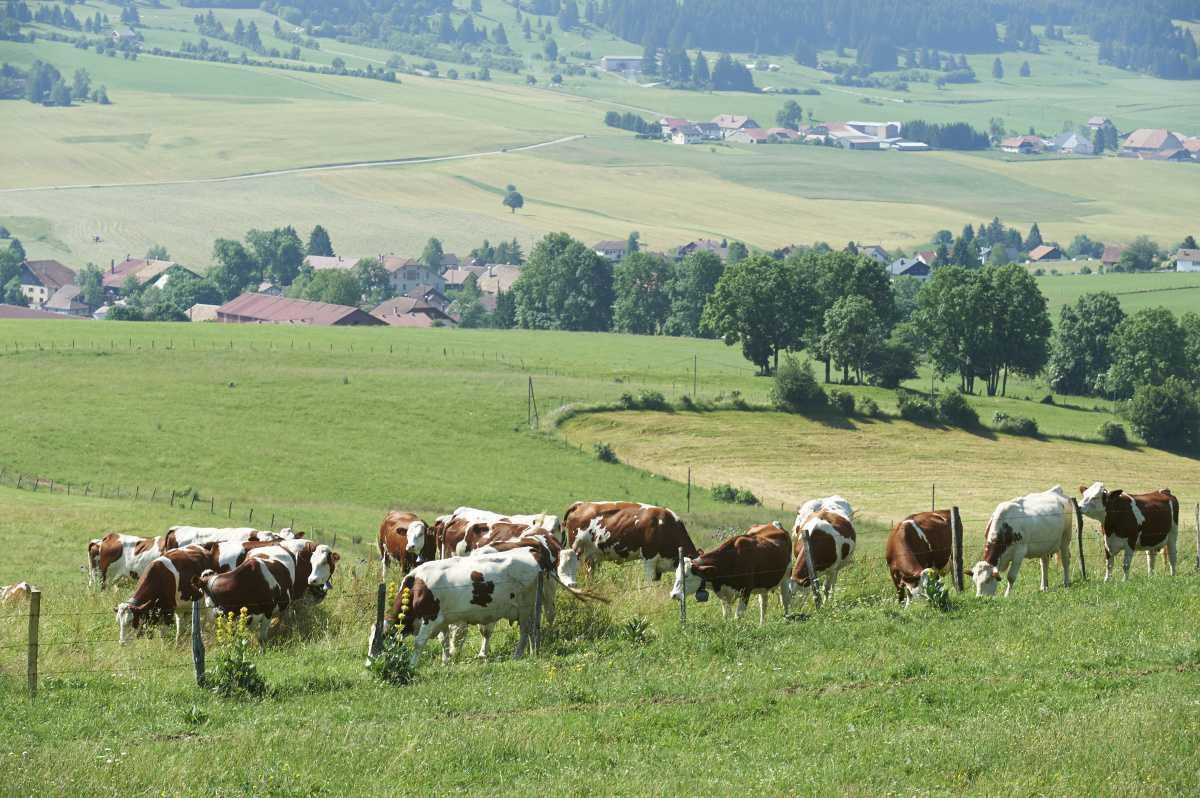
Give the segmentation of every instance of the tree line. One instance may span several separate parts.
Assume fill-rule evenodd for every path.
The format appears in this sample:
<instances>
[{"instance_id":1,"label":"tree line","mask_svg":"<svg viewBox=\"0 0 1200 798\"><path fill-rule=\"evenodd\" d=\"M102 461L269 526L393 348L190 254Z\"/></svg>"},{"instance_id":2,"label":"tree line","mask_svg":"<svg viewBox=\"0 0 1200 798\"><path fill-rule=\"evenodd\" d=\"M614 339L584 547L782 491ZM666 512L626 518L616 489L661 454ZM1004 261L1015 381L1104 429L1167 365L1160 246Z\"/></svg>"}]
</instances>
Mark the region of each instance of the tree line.
<instances>
[{"instance_id":1,"label":"tree line","mask_svg":"<svg viewBox=\"0 0 1200 798\"><path fill-rule=\"evenodd\" d=\"M6 63L0 65L0 99L23 99L36 104L65 107L77 102L91 101L101 105L109 105L111 101L104 85L93 86L91 77L87 70L82 68L76 69L69 81L55 66L40 60L36 60L26 69Z\"/></svg>"}]
</instances>

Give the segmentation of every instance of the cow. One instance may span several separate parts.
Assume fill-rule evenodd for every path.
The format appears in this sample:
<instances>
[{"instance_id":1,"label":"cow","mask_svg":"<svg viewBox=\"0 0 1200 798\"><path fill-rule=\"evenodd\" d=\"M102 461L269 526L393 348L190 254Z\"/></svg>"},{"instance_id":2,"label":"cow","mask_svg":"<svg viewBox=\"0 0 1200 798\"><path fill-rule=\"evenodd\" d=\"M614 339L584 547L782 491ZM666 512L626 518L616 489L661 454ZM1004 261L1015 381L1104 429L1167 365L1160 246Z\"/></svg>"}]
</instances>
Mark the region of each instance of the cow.
<instances>
[{"instance_id":1,"label":"cow","mask_svg":"<svg viewBox=\"0 0 1200 798\"><path fill-rule=\"evenodd\" d=\"M1002 572L1007 568L1007 584L1004 596L1010 596L1024 558L1039 558L1041 565L1041 591L1048 590L1049 557L1057 552L1063 569L1063 587L1070 585L1069 568L1071 534L1075 520L1073 507L1061 486L1057 485L1047 491L1015 498L998 504L986 525L983 558L973 566L970 572L978 596L994 596Z\"/></svg>"},{"instance_id":2,"label":"cow","mask_svg":"<svg viewBox=\"0 0 1200 798\"><path fill-rule=\"evenodd\" d=\"M415 667L429 639L448 630L448 626L476 624L484 628L484 653L487 648L491 627L500 620L515 621L521 629L514 657L522 657L533 629L535 594L538 575L543 569L526 547L511 551L479 553L475 556L434 560L419 565L406 575L390 612L385 616L383 633L394 625L402 636L415 635L410 664ZM448 634L443 640L442 661L449 662Z\"/></svg>"},{"instance_id":3,"label":"cow","mask_svg":"<svg viewBox=\"0 0 1200 798\"><path fill-rule=\"evenodd\" d=\"M289 528L285 528L277 532L259 530L251 527L217 528L182 526L171 526L164 538L166 542L166 550L197 544L258 541L274 542L302 537Z\"/></svg>"},{"instance_id":4,"label":"cow","mask_svg":"<svg viewBox=\"0 0 1200 798\"><path fill-rule=\"evenodd\" d=\"M794 550L790 587L793 592L812 587L809 576L809 551L804 544L804 534L807 530L811 551L812 571L814 576L825 575L824 596L826 601L831 601L838 574L851 560L856 544L856 532L852 522L853 511L848 501L839 495L809 501L800 506L792 531Z\"/></svg>"},{"instance_id":5,"label":"cow","mask_svg":"<svg viewBox=\"0 0 1200 798\"><path fill-rule=\"evenodd\" d=\"M400 562L402 571L405 573L421 561L434 559L436 555L436 537L428 533L428 527L416 514L394 510L388 513L380 526L378 540L378 548L381 560L381 572L386 575L387 566L394 560Z\"/></svg>"},{"instance_id":6,"label":"cow","mask_svg":"<svg viewBox=\"0 0 1200 798\"><path fill-rule=\"evenodd\" d=\"M559 518L549 514L527 515L505 515L489 511L466 507L459 507L451 514L436 518L434 526L434 536L436 540L437 557L446 557L463 554L459 544L466 539L473 529L476 538L487 534L483 529L498 523L515 524L523 524L527 526L538 526L548 533L557 537L565 543Z\"/></svg>"},{"instance_id":7,"label":"cow","mask_svg":"<svg viewBox=\"0 0 1200 798\"><path fill-rule=\"evenodd\" d=\"M568 543L593 574L602 561L625 562L635 558L642 561L646 581L659 581L662 574L677 569L681 548L685 557L696 557L699 553L691 539L684 524L675 512L665 507L629 502L608 501L592 502L574 502L565 512L563 521Z\"/></svg>"},{"instance_id":8,"label":"cow","mask_svg":"<svg viewBox=\"0 0 1200 798\"><path fill-rule=\"evenodd\" d=\"M791 539L786 531L777 523L752 526L746 533L731 537L709 552L699 553L694 557L684 557L677 567L671 597L679 601L687 594L694 594L700 602L707 601L706 585L710 585L722 603L722 617L728 617L729 608L737 601L735 615L739 620L746 610L751 594L759 597L760 625L765 623L766 594L778 588L785 615L789 609L792 592L788 583L792 554Z\"/></svg>"},{"instance_id":9,"label":"cow","mask_svg":"<svg viewBox=\"0 0 1200 798\"><path fill-rule=\"evenodd\" d=\"M951 514L949 510L937 510L912 514L894 526L885 544L885 555L899 603L906 604L914 598L925 596L928 583L932 576L945 572L951 563L952 546Z\"/></svg>"},{"instance_id":10,"label":"cow","mask_svg":"<svg viewBox=\"0 0 1200 798\"><path fill-rule=\"evenodd\" d=\"M1177 553L1179 510L1179 500L1166 488L1145 494L1129 494L1121 490L1108 491L1102 482L1094 482L1089 488L1079 487L1082 498L1080 508L1084 514L1100 522L1106 560L1105 582L1109 580L1114 556L1118 553L1123 554L1124 580L1128 580L1130 567L1135 551L1146 551L1148 571L1152 574L1157 553L1163 551L1171 575L1175 576Z\"/></svg>"},{"instance_id":11,"label":"cow","mask_svg":"<svg viewBox=\"0 0 1200 798\"><path fill-rule=\"evenodd\" d=\"M0 606L14 605L21 601L29 599L31 593L38 588L26 582L20 582L15 584L0 586Z\"/></svg>"},{"instance_id":12,"label":"cow","mask_svg":"<svg viewBox=\"0 0 1200 798\"><path fill-rule=\"evenodd\" d=\"M216 543L205 546L194 545L168 551L151 562L142 574L131 597L116 607L116 615L121 645L126 643L130 628L137 630L146 621L164 621L173 614L175 618L176 643L180 637L183 617L190 612L191 604L199 595L194 585L194 579L206 571L219 568Z\"/></svg>"},{"instance_id":13,"label":"cow","mask_svg":"<svg viewBox=\"0 0 1200 798\"><path fill-rule=\"evenodd\" d=\"M150 562L176 546L164 536L147 538L110 532L103 537L88 542L88 571L91 582L99 582L101 589L107 587L108 580L126 577L137 580Z\"/></svg>"}]
</instances>

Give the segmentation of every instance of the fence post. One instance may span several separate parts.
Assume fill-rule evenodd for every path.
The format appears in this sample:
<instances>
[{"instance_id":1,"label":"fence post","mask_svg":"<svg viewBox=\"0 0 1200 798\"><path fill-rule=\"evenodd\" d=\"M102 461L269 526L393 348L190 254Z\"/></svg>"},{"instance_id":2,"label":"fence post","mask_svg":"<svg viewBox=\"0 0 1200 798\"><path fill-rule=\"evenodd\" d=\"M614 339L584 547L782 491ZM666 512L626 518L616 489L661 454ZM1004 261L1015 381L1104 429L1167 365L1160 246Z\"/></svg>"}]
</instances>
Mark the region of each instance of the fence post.
<instances>
[{"instance_id":1,"label":"fence post","mask_svg":"<svg viewBox=\"0 0 1200 798\"><path fill-rule=\"evenodd\" d=\"M174 489L172 489L170 495L169 505L172 507L174 506L173 504L176 493Z\"/></svg>"},{"instance_id":2,"label":"fence post","mask_svg":"<svg viewBox=\"0 0 1200 798\"><path fill-rule=\"evenodd\" d=\"M248 519L248 525L252 524L253 514L255 509L251 507L249 510Z\"/></svg>"},{"instance_id":3,"label":"fence post","mask_svg":"<svg viewBox=\"0 0 1200 798\"><path fill-rule=\"evenodd\" d=\"M936 512L936 483L931 483L931 512Z\"/></svg>"},{"instance_id":4,"label":"fence post","mask_svg":"<svg viewBox=\"0 0 1200 798\"><path fill-rule=\"evenodd\" d=\"M816 580L810 543L809 531L806 529L802 529L801 533L804 544L806 567L814 599L814 607L819 609L821 605L821 599L819 587Z\"/></svg>"},{"instance_id":5,"label":"fence post","mask_svg":"<svg viewBox=\"0 0 1200 798\"><path fill-rule=\"evenodd\" d=\"M135 501L139 498L140 494L140 485L135 485L135 494L134 499Z\"/></svg>"},{"instance_id":6,"label":"fence post","mask_svg":"<svg viewBox=\"0 0 1200 798\"><path fill-rule=\"evenodd\" d=\"M191 500L189 506L189 510L193 509L197 498L197 495L194 491L191 496Z\"/></svg>"},{"instance_id":7,"label":"fence post","mask_svg":"<svg viewBox=\"0 0 1200 798\"><path fill-rule=\"evenodd\" d=\"M31 588L29 598L28 648L27 655L27 668L28 690L31 699L36 696L37 686L37 673L39 646L39 631L41 592L38 588Z\"/></svg>"},{"instance_id":8,"label":"fence post","mask_svg":"<svg viewBox=\"0 0 1200 798\"><path fill-rule=\"evenodd\" d=\"M85 497L89 496L90 490L90 483L89 483L85 485Z\"/></svg>"},{"instance_id":9,"label":"fence post","mask_svg":"<svg viewBox=\"0 0 1200 798\"><path fill-rule=\"evenodd\" d=\"M275 515L276 514L272 513L271 518L271 522L268 528L268 529L273 530L275 529Z\"/></svg>"},{"instance_id":10,"label":"fence post","mask_svg":"<svg viewBox=\"0 0 1200 798\"><path fill-rule=\"evenodd\" d=\"M201 609L202 599L198 598L192 602L192 654L197 685L203 688L205 683L205 651L201 629Z\"/></svg>"},{"instance_id":11,"label":"fence post","mask_svg":"<svg viewBox=\"0 0 1200 798\"><path fill-rule=\"evenodd\" d=\"M228 507L227 517L230 518L232 517L232 510L233 502L234 501L230 500Z\"/></svg>"},{"instance_id":12,"label":"fence post","mask_svg":"<svg viewBox=\"0 0 1200 798\"><path fill-rule=\"evenodd\" d=\"M1072 497L1070 500L1074 513L1076 521L1077 539L1077 545L1082 579L1086 580L1087 576L1084 552L1083 513L1076 499ZM1067 563L1063 563L1064 569L1067 567Z\"/></svg>"},{"instance_id":13,"label":"fence post","mask_svg":"<svg viewBox=\"0 0 1200 798\"><path fill-rule=\"evenodd\" d=\"M544 584L544 572L539 570L536 583L533 625L531 640L534 655L540 654L540 636L543 598Z\"/></svg>"},{"instance_id":14,"label":"fence post","mask_svg":"<svg viewBox=\"0 0 1200 798\"><path fill-rule=\"evenodd\" d=\"M956 588L960 592L964 591L963 551L963 529L960 512L958 506L952 506L951 510L952 552L952 572Z\"/></svg>"},{"instance_id":15,"label":"fence post","mask_svg":"<svg viewBox=\"0 0 1200 798\"><path fill-rule=\"evenodd\" d=\"M1195 516L1196 526L1196 539L1197 549L1196 560L1197 568L1200 569L1200 502L1196 506Z\"/></svg>"},{"instance_id":16,"label":"fence post","mask_svg":"<svg viewBox=\"0 0 1200 798\"><path fill-rule=\"evenodd\" d=\"M215 497L210 496L210 514L215 513Z\"/></svg>"},{"instance_id":17,"label":"fence post","mask_svg":"<svg viewBox=\"0 0 1200 798\"><path fill-rule=\"evenodd\" d=\"M383 626L387 588L386 583L382 582L378 585L377 592L377 600L375 624L372 629L372 634L369 654L371 659L375 658L380 654L382 646Z\"/></svg>"},{"instance_id":18,"label":"fence post","mask_svg":"<svg viewBox=\"0 0 1200 798\"><path fill-rule=\"evenodd\" d=\"M691 508L692 477L692 469L689 465L688 469L687 494L687 510L690 514Z\"/></svg>"},{"instance_id":19,"label":"fence post","mask_svg":"<svg viewBox=\"0 0 1200 798\"><path fill-rule=\"evenodd\" d=\"M681 592L680 601L680 623L682 628L686 623L686 578L684 588ZM683 547L678 547L677 552L677 568L683 565L684 550Z\"/></svg>"}]
</instances>

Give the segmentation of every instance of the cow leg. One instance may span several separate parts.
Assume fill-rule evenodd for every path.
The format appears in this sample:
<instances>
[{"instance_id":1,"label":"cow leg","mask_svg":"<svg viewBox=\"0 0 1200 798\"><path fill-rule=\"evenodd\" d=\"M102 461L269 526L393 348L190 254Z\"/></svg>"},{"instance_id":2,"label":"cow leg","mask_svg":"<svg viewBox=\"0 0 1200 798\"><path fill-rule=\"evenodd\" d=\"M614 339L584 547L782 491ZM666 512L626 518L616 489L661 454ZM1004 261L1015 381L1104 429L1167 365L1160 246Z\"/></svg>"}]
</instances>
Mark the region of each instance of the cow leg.
<instances>
[{"instance_id":1,"label":"cow leg","mask_svg":"<svg viewBox=\"0 0 1200 798\"><path fill-rule=\"evenodd\" d=\"M1113 556L1109 548L1106 546L1104 555L1105 557L1105 574L1104 581L1107 582L1111 580L1111 572L1113 561Z\"/></svg>"},{"instance_id":2,"label":"cow leg","mask_svg":"<svg viewBox=\"0 0 1200 798\"><path fill-rule=\"evenodd\" d=\"M1169 533L1164 551L1164 555L1168 565L1170 575L1175 577L1177 560L1177 543L1178 531L1177 527L1173 527Z\"/></svg>"},{"instance_id":3,"label":"cow leg","mask_svg":"<svg viewBox=\"0 0 1200 798\"><path fill-rule=\"evenodd\" d=\"M179 644L181 637L181 633L183 622L183 618L182 607L176 609L174 613L175 627L175 644ZM188 614L190 618L190 605L188 608Z\"/></svg>"},{"instance_id":4,"label":"cow leg","mask_svg":"<svg viewBox=\"0 0 1200 798\"><path fill-rule=\"evenodd\" d=\"M1049 555L1041 557L1039 560L1040 566L1040 591L1044 592L1048 591Z\"/></svg>"},{"instance_id":5,"label":"cow leg","mask_svg":"<svg viewBox=\"0 0 1200 798\"><path fill-rule=\"evenodd\" d=\"M543 601L543 614L547 625L553 624L556 612L556 589L554 577L548 577L544 580Z\"/></svg>"},{"instance_id":6,"label":"cow leg","mask_svg":"<svg viewBox=\"0 0 1200 798\"><path fill-rule=\"evenodd\" d=\"M1158 555L1158 550L1147 550L1146 554L1148 573L1149 575L1153 576L1154 572L1155 560Z\"/></svg>"},{"instance_id":7,"label":"cow leg","mask_svg":"<svg viewBox=\"0 0 1200 798\"><path fill-rule=\"evenodd\" d=\"M728 619L729 612L730 608L730 602L724 598L719 598L721 605L722 619L724 620Z\"/></svg>"},{"instance_id":8,"label":"cow leg","mask_svg":"<svg viewBox=\"0 0 1200 798\"><path fill-rule=\"evenodd\" d=\"M1070 538L1066 535L1061 544L1059 554L1059 560L1063 570L1063 583L1064 587L1070 587Z\"/></svg>"},{"instance_id":9,"label":"cow leg","mask_svg":"<svg viewBox=\"0 0 1200 798\"><path fill-rule=\"evenodd\" d=\"M827 604L831 602L834 588L839 570L836 565L827 572L826 584L824 589L825 603Z\"/></svg>"},{"instance_id":10,"label":"cow leg","mask_svg":"<svg viewBox=\"0 0 1200 798\"><path fill-rule=\"evenodd\" d=\"M410 658L410 666L415 668L422 652L431 637L443 632L445 627L444 615L440 614L433 619L422 623L414 639L413 652ZM443 662L446 663L445 640L443 637Z\"/></svg>"},{"instance_id":11,"label":"cow leg","mask_svg":"<svg viewBox=\"0 0 1200 798\"><path fill-rule=\"evenodd\" d=\"M749 592L747 591L740 594L735 614L736 619L740 621L744 614L748 606L749 596Z\"/></svg>"},{"instance_id":12,"label":"cow leg","mask_svg":"<svg viewBox=\"0 0 1200 798\"><path fill-rule=\"evenodd\" d=\"M480 627L482 642L480 650L477 656L481 659L487 659L490 652L490 638L496 624L482 624Z\"/></svg>"},{"instance_id":13,"label":"cow leg","mask_svg":"<svg viewBox=\"0 0 1200 798\"><path fill-rule=\"evenodd\" d=\"M644 580L647 585L657 580L658 576L655 556L647 559L642 559Z\"/></svg>"},{"instance_id":14,"label":"cow leg","mask_svg":"<svg viewBox=\"0 0 1200 798\"><path fill-rule=\"evenodd\" d=\"M532 627L532 607L527 611L523 611L518 619L519 631L519 638L514 655L514 659L519 659L523 657L530 638Z\"/></svg>"},{"instance_id":15,"label":"cow leg","mask_svg":"<svg viewBox=\"0 0 1200 798\"><path fill-rule=\"evenodd\" d=\"M1007 597L1011 594L1019 573L1022 562L1022 560L1014 558L1008 570L1007 579L1007 584L1005 590L1004 596Z\"/></svg>"},{"instance_id":16,"label":"cow leg","mask_svg":"<svg viewBox=\"0 0 1200 798\"><path fill-rule=\"evenodd\" d=\"M1123 581L1128 581L1130 568L1134 554L1133 548L1127 545L1124 551L1123 562L1123 566L1124 574Z\"/></svg>"},{"instance_id":17,"label":"cow leg","mask_svg":"<svg viewBox=\"0 0 1200 798\"><path fill-rule=\"evenodd\" d=\"M786 575L779 585L779 591L782 608L785 616L789 613L792 596L790 585L790 580Z\"/></svg>"}]
</instances>

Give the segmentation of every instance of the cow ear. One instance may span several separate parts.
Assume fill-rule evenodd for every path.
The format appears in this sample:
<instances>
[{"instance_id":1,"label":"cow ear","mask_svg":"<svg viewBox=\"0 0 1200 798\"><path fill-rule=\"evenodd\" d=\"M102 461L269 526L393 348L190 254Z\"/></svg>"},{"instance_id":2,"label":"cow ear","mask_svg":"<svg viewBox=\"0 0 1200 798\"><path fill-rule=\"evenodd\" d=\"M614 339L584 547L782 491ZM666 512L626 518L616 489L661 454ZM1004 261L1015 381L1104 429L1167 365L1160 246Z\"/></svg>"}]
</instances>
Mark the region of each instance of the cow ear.
<instances>
[{"instance_id":1,"label":"cow ear","mask_svg":"<svg viewBox=\"0 0 1200 798\"><path fill-rule=\"evenodd\" d=\"M331 560L336 563L336 562L340 561L340 554L336 552L332 552L331 555Z\"/></svg>"},{"instance_id":2,"label":"cow ear","mask_svg":"<svg viewBox=\"0 0 1200 798\"><path fill-rule=\"evenodd\" d=\"M1079 492L1082 496L1086 491L1086 487L1085 486L1081 484L1078 488Z\"/></svg>"},{"instance_id":3,"label":"cow ear","mask_svg":"<svg viewBox=\"0 0 1200 798\"><path fill-rule=\"evenodd\" d=\"M1106 507L1123 494L1123 490L1121 489L1111 491L1107 491L1103 494L1104 502Z\"/></svg>"}]
</instances>

